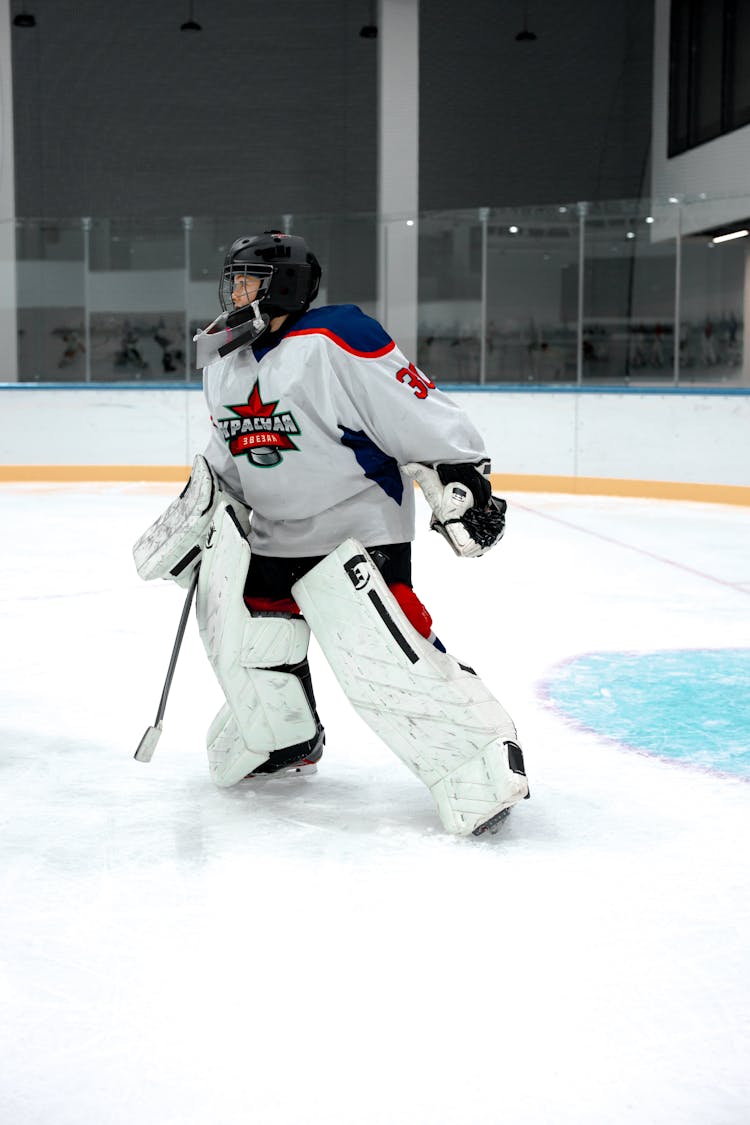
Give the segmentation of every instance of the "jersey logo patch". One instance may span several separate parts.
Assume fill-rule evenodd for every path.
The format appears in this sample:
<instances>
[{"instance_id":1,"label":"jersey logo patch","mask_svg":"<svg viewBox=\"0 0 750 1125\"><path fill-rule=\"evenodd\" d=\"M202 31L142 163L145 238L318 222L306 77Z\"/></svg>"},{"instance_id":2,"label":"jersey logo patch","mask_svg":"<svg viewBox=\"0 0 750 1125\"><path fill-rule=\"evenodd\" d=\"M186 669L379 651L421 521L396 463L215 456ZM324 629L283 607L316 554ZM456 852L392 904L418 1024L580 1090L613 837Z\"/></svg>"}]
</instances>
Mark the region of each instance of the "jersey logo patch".
<instances>
[{"instance_id":1,"label":"jersey logo patch","mask_svg":"<svg viewBox=\"0 0 750 1125\"><path fill-rule=\"evenodd\" d=\"M232 456L246 455L251 463L263 467L275 466L282 461L282 451L299 451L289 435L301 433L291 412L275 412L279 402L264 403L260 397L257 379L246 404L226 405L236 417L217 420L216 424L228 445Z\"/></svg>"}]
</instances>

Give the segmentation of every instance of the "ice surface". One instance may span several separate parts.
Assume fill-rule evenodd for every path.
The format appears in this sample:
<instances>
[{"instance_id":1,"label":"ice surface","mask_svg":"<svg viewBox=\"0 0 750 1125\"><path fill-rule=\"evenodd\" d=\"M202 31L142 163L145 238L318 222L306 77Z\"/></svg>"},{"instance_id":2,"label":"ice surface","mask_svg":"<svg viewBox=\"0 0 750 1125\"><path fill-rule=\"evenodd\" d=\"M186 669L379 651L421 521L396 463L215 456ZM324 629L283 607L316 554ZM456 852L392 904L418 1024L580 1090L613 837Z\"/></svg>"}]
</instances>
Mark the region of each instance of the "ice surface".
<instances>
[{"instance_id":1,"label":"ice surface","mask_svg":"<svg viewBox=\"0 0 750 1125\"><path fill-rule=\"evenodd\" d=\"M0 491L2 554L0 974L0 1121L9 1125L469 1125L746 1125L750 1119L750 785L640 755L567 723L541 696L540 686L559 663L585 653L742 649L750 644L750 511L690 503L519 494L512 497L506 539L484 560L456 560L438 536L421 532L415 547L415 584L449 650L475 667L518 721L533 792L494 838L454 839L443 833L428 794L349 709L313 645L313 672L329 743L318 775L217 791L208 779L202 738L221 700L191 621L154 760L142 765L131 757L157 706L185 592L167 583L142 584L131 565L130 544L175 493L169 486L5 486Z\"/></svg>"}]
</instances>

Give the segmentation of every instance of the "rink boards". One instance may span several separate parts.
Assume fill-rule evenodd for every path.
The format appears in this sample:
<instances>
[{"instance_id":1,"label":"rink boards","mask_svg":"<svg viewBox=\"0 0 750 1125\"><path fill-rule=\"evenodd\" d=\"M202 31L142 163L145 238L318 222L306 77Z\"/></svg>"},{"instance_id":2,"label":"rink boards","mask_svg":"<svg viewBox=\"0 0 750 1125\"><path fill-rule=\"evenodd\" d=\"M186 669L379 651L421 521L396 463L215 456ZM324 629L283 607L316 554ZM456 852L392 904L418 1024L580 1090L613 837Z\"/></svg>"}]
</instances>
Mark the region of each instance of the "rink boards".
<instances>
[{"instance_id":1,"label":"rink boards","mask_svg":"<svg viewBox=\"0 0 750 1125\"><path fill-rule=\"evenodd\" d=\"M685 389L499 388L450 388L451 396L469 413L483 435L494 464L493 486L499 489L683 499L750 504L750 389ZM209 423L198 385L121 386L0 384L0 481L184 481L195 453L206 445Z\"/></svg>"}]
</instances>

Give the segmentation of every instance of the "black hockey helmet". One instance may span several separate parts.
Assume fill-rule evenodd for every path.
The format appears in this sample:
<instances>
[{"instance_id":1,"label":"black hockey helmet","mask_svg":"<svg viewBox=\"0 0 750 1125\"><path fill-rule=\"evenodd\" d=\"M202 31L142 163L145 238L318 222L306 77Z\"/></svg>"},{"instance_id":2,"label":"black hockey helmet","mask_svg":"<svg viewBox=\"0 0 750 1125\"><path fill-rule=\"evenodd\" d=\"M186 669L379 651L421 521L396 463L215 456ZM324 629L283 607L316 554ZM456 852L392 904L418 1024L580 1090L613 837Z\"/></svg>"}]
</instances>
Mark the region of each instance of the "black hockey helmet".
<instances>
[{"instance_id":1,"label":"black hockey helmet","mask_svg":"<svg viewBox=\"0 0 750 1125\"><path fill-rule=\"evenodd\" d=\"M302 237L268 230L261 235L238 238L230 247L225 258L219 286L219 296L222 309L231 313L234 307L231 296L237 275L249 275L262 279L257 300L261 310L271 317L305 310L318 294L322 271L319 262Z\"/></svg>"}]
</instances>

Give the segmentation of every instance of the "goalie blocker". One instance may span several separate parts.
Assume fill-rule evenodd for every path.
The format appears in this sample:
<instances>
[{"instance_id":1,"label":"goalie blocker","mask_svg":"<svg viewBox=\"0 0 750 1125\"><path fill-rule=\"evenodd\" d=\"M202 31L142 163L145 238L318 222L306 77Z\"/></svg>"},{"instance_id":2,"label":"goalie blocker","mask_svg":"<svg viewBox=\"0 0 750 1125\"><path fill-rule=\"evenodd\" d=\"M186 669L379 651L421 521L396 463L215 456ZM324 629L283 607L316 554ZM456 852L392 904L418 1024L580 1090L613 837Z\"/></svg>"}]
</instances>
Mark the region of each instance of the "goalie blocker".
<instances>
[{"instance_id":1,"label":"goalie blocker","mask_svg":"<svg viewBox=\"0 0 750 1125\"><path fill-rule=\"evenodd\" d=\"M219 504L227 499L205 457L197 455L194 460L190 476L182 492L139 538L132 549L138 575L146 581L158 578L171 579L184 588L190 585L193 572L200 563L204 542ZM231 503L246 533L249 524L249 510L233 499Z\"/></svg>"},{"instance_id":2,"label":"goalie blocker","mask_svg":"<svg viewBox=\"0 0 750 1125\"><path fill-rule=\"evenodd\" d=\"M440 652L411 626L363 545L349 538L295 584L291 591L350 702L361 717L431 792L446 830L459 835L477 834L499 822L516 802L530 795L514 722L474 672L447 654Z\"/></svg>"}]
</instances>

